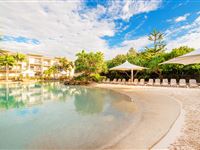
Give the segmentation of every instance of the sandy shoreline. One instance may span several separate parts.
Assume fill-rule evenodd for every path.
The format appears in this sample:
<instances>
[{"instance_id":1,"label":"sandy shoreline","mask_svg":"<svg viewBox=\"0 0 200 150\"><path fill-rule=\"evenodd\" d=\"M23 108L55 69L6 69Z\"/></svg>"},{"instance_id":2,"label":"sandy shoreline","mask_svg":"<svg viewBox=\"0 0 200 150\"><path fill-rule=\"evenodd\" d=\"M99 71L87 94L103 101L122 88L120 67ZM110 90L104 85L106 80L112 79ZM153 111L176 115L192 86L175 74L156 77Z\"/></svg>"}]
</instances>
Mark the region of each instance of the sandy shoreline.
<instances>
[{"instance_id":1,"label":"sandy shoreline","mask_svg":"<svg viewBox=\"0 0 200 150\"><path fill-rule=\"evenodd\" d=\"M190 103L195 102L200 109L200 101L198 101L200 94L200 90L198 89L171 88L155 87L135 87L133 86L115 85L99 84L95 87L108 88L127 95L131 97L138 106L142 108L142 118L137 127L133 129L127 136L114 145L106 148L109 149L149 149L153 147L153 149L178 149L184 145L183 142L185 140L185 136L190 139L185 131L189 126L183 122L188 120L188 109L185 108L191 107L186 103L189 98L190 99ZM198 140L197 138L195 144L188 146L188 141L183 148L188 149L197 149L198 144ZM189 120L191 121L191 115ZM193 126L197 126L194 123ZM200 132L200 130L197 131Z\"/></svg>"}]
</instances>

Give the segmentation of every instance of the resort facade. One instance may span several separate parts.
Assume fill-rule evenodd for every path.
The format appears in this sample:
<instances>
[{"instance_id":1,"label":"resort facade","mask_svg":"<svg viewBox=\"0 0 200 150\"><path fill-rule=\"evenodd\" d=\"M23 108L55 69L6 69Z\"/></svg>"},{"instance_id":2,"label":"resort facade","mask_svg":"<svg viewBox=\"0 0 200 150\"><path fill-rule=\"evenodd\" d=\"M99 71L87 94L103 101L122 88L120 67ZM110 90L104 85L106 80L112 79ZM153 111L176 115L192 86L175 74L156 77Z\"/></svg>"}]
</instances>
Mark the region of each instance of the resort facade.
<instances>
[{"instance_id":1,"label":"resort facade","mask_svg":"<svg viewBox=\"0 0 200 150\"><path fill-rule=\"evenodd\" d=\"M53 57L55 58L47 57L42 55L34 54L25 54L26 56L26 61L17 63L16 65L11 68L9 68L9 78L11 79L16 77L17 76L21 75L24 77L40 77L44 76L44 71L49 69L50 67L54 65L59 64L59 57ZM68 70L65 72L56 74L57 79L58 78L62 76L73 77L74 73L74 68L70 69L72 70ZM4 79L5 77L6 71L5 67L0 67L0 79ZM9 54L13 55L16 53L9 51L2 50L0 51L4 54Z\"/></svg>"}]
</instances>

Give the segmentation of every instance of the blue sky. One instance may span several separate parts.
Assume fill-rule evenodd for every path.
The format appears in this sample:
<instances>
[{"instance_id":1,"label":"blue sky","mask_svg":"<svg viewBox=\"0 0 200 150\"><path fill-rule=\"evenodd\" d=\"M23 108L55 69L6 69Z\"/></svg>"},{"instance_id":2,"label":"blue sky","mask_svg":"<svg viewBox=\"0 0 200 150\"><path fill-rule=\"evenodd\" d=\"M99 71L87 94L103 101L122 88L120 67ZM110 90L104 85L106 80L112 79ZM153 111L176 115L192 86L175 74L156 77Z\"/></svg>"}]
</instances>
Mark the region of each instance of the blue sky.
<instances>
[{"instance_id":1,"label":"blue sky","mask_svg":"<svg viewBox=\"0 0 200 150\"><path fill-rule=\"evenodd\" d=\"M5 15L0 16L1 25L0 26L0 32L3 36L3 41L0 42L0 48L27 53L38 53L51 56L65 56L74 59L77 52L83 49L90 51L103 51L107 60L121 53L125 53L132 47L136 48L138 51L144 49L144 47L151 44L147 37L152 30L156 29L164 33L168 51L176 47L187 45L196 48L200 48L200 2L197 0L167 0L129 1L125 0L117 1L95 0L81 1L75 0L77 1L64 1L42 2L38 1L30 2L0 2L0 13Z\"/></svg>"}]
</instances>

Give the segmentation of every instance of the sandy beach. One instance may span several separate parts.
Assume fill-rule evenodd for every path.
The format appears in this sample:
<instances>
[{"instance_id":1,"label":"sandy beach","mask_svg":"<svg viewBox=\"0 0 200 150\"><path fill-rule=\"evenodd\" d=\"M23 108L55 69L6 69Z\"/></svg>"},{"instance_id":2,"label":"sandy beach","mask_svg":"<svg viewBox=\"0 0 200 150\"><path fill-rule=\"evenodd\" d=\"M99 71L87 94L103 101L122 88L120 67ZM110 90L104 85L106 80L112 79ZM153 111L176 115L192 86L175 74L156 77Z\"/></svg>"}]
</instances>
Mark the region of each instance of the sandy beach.
<instances>
[{"instance_id":1,"label":"sandy beach","mask_svg":"<svg viewBox=\"0 0 200 150\"><path fill-rule=\"evenodd\" d=\"M172 149L170 150L179 149L198 150L200 147L200 108L200 103L199 99L200 95L200 89L177 88L163 87L147 87L145 86L141 87L137 86L117 85L102 84L98 84L94 87L108 88L124 94L128 95L142 112L140 121L132 128L128 134L117 142L112 145L108 145L105 149L157 149Z\"/></svg>"}]
</instances>

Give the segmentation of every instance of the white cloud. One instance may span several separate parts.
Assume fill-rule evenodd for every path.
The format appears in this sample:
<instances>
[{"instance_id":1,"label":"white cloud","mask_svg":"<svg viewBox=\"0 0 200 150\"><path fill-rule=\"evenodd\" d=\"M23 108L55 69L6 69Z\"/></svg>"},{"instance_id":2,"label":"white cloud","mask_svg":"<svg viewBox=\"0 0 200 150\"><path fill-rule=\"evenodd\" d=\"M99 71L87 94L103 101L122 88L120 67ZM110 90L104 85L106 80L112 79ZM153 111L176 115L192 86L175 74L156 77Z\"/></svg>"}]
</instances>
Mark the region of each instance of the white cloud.
<instances>
[{"instance_id":1,"label":"white cloud","mask_svg":"<svg viewBox=\"0 0 200 150\"><path fill-rule=\"evenodd\" d=\"M185 25L179 28L176 28L170 29L166 31L167 45L168 50L170 50L177 47L182 46L187 46L198 49L199 47L200 49L200 16L196 18L191 24ZM172 36L175 34L181 34L178 36L175 37L177 38L172 38Z\"/></svg>"},{"instance_id":2,"label":"white cloud","mask_svg":"<svg viewBox=\"0 0 200 150\"><path fill-rule=\"evenodd\" d=\"M175 19L175 22L181 22L187 20L187 17L191 14L188 13L182 16L180 16Z\"/></svg>"},{"instance_id":3,"label":"white cloud","mask_svg":"<svg viewBox=\"0 0 200 150\"><path fill-rule=\"evenodd\" d=\"M162 2L161 0L157 0L139 1L135 1L127 0L125 1L111 1L110 7L108 8L108 12L110 15L111 13L113 17L117 18L121 18L125 20L129 20L131 16L142 13L145 13L158 9Z\"/></svg>"},{"instance_id":4,"label":"white cloud","mask_svg":"<svg viewBox=\"0 0 200 150\"><path fill-rule=\"evenodd\" d=\"M124 47L127 47L129 49L132 47L138 50L141 50L139 49L143 48L149 44L150 44L150 41L149 41L147 36L143 36L136 39L132 40L127 40L122 43L123 48Z\"/></svg>"},{"instance_id":5,"label":"white cloud","mask_svg":"<svg viewBox=\"0 0 200 150\"><path fill-rule=\"evenodd\" d=\"M27 38L36 39L41 42L37 45L30 43L20 43L13 41L2 41L0 44L0 48L27 53L38 53L51 56L65 56L74 59L76 53L82 49L94 51L103 51L108 59L109 58L116 54L121 52L120 48L109 48L108 44L100 37L107 36L112 36L116 34L116 29L114 19L119 18L127 20L133 15L151 11L157 9L161 3L160 1L149 0L151 1L123 1L123 5L118 1L112 1L108 7L100 6L94 9L89 10L82 13L78 12L80 10L84 7L82 1L72 1L68 2L64 1L48 1L16 2L1 2L0 9L0 33L4 35L14 36L15 37L22 36ZM99 19L100 15L107 13L111 18ZM127 48L124 44L122 48Z\"/></svg>"}]
</instances>

